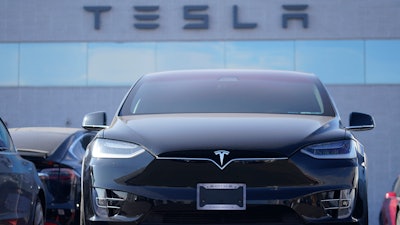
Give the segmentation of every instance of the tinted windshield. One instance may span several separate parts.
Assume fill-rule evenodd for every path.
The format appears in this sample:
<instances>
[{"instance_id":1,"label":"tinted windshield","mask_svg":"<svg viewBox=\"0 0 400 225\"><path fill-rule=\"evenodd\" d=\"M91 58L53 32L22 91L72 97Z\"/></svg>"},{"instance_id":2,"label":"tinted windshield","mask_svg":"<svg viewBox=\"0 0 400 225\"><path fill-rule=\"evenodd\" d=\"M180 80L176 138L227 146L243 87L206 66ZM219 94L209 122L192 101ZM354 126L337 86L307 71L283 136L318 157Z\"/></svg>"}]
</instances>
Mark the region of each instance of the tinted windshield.
<instances>
[{"instance_id":1,"label":"tinted windshield","mask_svg":"<svg viewBox=\"0 0 400 225\"><path fill-rule=\"evenodd\" d=\"M123 108L123 114L152 114L175 113L263 113L296 114L332 115L331 107L327 107L326 101L330 102L324 91L320 92L322 87L312 79L267 79L250 76L206 76L202 77L182 77L179 79L143 79L132 90Z\"/></svg>"},{"instance_id":2,"label":"tinted windshield","mask_svg":"<svg viewBox=\"0 0 400 225\"><path fill-rule=\"evenodd\" d=\"M15 150L10 136L4 123L0 120L0 152L6 151L10 151L15 152Z\"/></svg>"}]
</instances>

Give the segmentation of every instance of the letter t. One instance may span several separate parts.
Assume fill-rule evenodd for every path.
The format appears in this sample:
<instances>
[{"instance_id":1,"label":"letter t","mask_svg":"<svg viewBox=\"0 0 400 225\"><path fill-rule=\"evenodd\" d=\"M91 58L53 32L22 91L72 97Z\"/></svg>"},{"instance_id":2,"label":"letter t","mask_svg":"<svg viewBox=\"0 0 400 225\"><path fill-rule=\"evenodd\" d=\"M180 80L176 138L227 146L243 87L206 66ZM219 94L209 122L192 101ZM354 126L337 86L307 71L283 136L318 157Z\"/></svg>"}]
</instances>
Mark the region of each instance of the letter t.
<instances>
[{"instance_id":1,"label":"letter t","mask_svg":"<svg viewBox=\"0 0 400 225\"><path fill-rule=\"evenodd\" d=\"M101 13L105 12L110 11L112 7L110 6L84 6L84 10L88 12L92 12L94 15L94 29L99 30L100 30L101 26L101 22L100 17Z\"/></svg>"}]
</instances>

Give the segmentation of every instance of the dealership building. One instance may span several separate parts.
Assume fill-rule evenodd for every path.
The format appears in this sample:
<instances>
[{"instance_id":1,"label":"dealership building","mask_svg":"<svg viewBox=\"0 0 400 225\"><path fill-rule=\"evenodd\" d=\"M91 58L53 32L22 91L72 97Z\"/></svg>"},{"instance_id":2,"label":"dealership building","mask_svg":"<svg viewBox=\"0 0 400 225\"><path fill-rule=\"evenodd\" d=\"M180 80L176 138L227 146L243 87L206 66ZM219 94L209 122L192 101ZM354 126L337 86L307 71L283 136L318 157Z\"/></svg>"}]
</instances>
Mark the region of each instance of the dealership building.
<instances>
[{"instance_id":1,"label":"dealership building","mask_svg":"<svg viewBox=\"0 0 400 225\"><path fill-rule=\"evenodd\" d=\"M314 73L324 82L335 101L345 125L350 112L357 111L373 115L377 126L373 131L354 133L364 144L368 155L369 209L370 224L378 224L379 211L385 192L389 191L395 178L400 172L400 54L400 0L247 0L62 0L1 0L0 7L0 116L10 127L33 126L50 126L79 127L85 113L96 111L106 111L110 119L131 85L143 74L166 70L224 68L291 70Z\"/></svg>"}]
</instances>

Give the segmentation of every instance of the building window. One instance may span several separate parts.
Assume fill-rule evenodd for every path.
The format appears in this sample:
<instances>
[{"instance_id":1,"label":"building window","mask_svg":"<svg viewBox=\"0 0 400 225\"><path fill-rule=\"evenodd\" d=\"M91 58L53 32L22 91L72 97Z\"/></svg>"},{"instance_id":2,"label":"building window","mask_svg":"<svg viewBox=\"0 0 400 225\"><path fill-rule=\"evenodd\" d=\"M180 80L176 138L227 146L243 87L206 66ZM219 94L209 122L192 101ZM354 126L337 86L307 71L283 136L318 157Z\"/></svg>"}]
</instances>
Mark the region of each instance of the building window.
<instances>
[{"instance_id":1,"label":"building window","mask_svg":"<svg viewBox=\"0 0 400 225\"><path fill-rule=\"evenodd\" d=\"M84 86L87 82L87 57L86 59L87 49L86 44L82 43L25 43L20 45L20 55L19 68L20 66L19 83L22 86Z\"/></svg>"},{"instance_id":2,"label":"building window","mask_svg":"<svg viewBox=\"0 0 400 225\"><path fill-rule=\"evenodd\" d=\"M366 80L368 84L385 84L400 83L400 40L372 40L370 41L366 41Z\"/></svg>"},{"instance_id":3,"label":"building window","mask_svg":"<svg viewBox=\"0 0 400 225\"><path fill-rule=\"evenodd\" d=\"M295 69L299 71L314 73L326 84L361 84L365 83L364 60L364 49L363 41L353 40L342 40L336 41L295 41L296 65Z\"/></svg>"}]
</instances>

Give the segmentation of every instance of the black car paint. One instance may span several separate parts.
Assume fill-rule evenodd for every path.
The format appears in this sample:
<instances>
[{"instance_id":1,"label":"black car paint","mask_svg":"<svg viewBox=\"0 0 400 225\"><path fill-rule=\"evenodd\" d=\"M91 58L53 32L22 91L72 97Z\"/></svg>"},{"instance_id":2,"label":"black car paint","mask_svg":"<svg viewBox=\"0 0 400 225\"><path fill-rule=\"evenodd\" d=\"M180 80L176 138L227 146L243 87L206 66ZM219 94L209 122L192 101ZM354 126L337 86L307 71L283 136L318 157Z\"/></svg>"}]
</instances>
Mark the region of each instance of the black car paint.
<instances>
[{"instance_id":1,"label":"black car paint","mask_svg":"<svg viewBox=\"0 0 400 225\"><path fill-rule=\"evenodd\" d=\"M46 203L47 209L47 221L51 224L70 225L75 224L79 224L80 186L82 160L86 146L96 134L96 132L82 129L72 129L66 132L65 138L61 140L61 144L51 142L52 136L57 134L61 128L53 127L24 127L20 128L14 128L10 129L11 134L16 140L15 144L23 158L34 163L41 176L42 181L46 187L46 193L47 199ZM50 154L45 152L50 149L31 149L34 142L44 142L53 143L45 146L51 148ZM33 136L40 133L40 136Z\"/></svg>"},{"instance_id":2,"label":"black car paint","mask_svg":"<svg viewBox=\"0 0 400 225\"><path fill-rule=\"evenodd\" d=\"M38 175L35 165L31 162L22 158L16 150L9 134L3 121L0 118L0 128L3 135L8 136L9 142L10 142L8 146L2 145L2 150L0 150L0 224L9 224L16 223L20 225L40 225L44 223L45 211L46 207L45 203L46 199L45 194L44 187Z\"/></svg>"},{"instance_id":3,"label":"black car paint","mask_svg":"<svg viewBox=\"0 0 400 225\"><path fill-rule=\"evenodd\" d=\"M172 114L170 115L148 115L124 116L116 119L112 125L114 129L105 130L103 134L104 138L120 140L130 142L134 139L135 143L147 147L150 152L155 155L159 155L172 150L194 150L199 149L203 150L212 149L230 149L234 145L236 150L247 149L249 145L254 149L261 149L270 153L288 157L301 147L319 141L319 142L335 140L339 140L352 137L344 129L340 129L340 124L338 120L332 117L319 117L304 115L294 118L290 115L271 115L267 116L259 114ZM254 134L250 137L242 135L249 132ZM170 142L175 138L179 137L179 142ZM303 140L301 143L297 140Z\"/></svg>"},{"instance_id":4,"label":"black car paint","mask_svg":"<svg viewBox=\"0 0 400 225\"><path fill-rule=\"evenodd\" d=\"M290 224L309 223L346 223L368 225L366 178L366 168L364 148L348 130L373 129L373 118L364 114L355 114L351 119L350 124L358 127L344 127L332 104L335 114L327 116L279 114L252 114L232 113L226 114L208 113L133 115L123 115L124 104L108 128L99 132L97 138L125 141L143 146L146 152L132 159L108 159L92 157L89 150L84 160L83 172L82 217L82 224L119 224L123 222L135 224L182 223L210 224L237 223L265 222L269 224L285 223L288 217ZM238 212L223 211L219 212L207 211L196 211L197 183L246 183L247 210ZM356 143L357 157L350 159L315 159L299 151L304 147L318 143L329 142L338 140L352 140ZM355 205L351 216L341 219L330 217L314 199L323 199L326 193L345 189L355 189ZM115 215L124 215L123 219L113 219L113 214L107 219L97 217L92 205L95 204L93 188L107 189L109 196L118 195L118 191L128 192L128 200ZM237 155L227 159L230 164L223 169L217 166L219 160L212 152L219 149L227 150ZM101 121L102 114L98 113L91 116L88 121ZM185 220L185 212L199 221ZM274 214L281 214L279 222L274 219ZM202 221L203 217L210 217L210 220ZM99 123L99 128L104 128L105 124ZM160 214L150 217L154 211ZM129 95L122 103L126 104ZM240 160L249 158L258 160ZM162 221L156 218L164 216ZM259 218L253 221L250 217ZM197 76L203 72L195 72Z\"/></svg>"}]
</instances>

